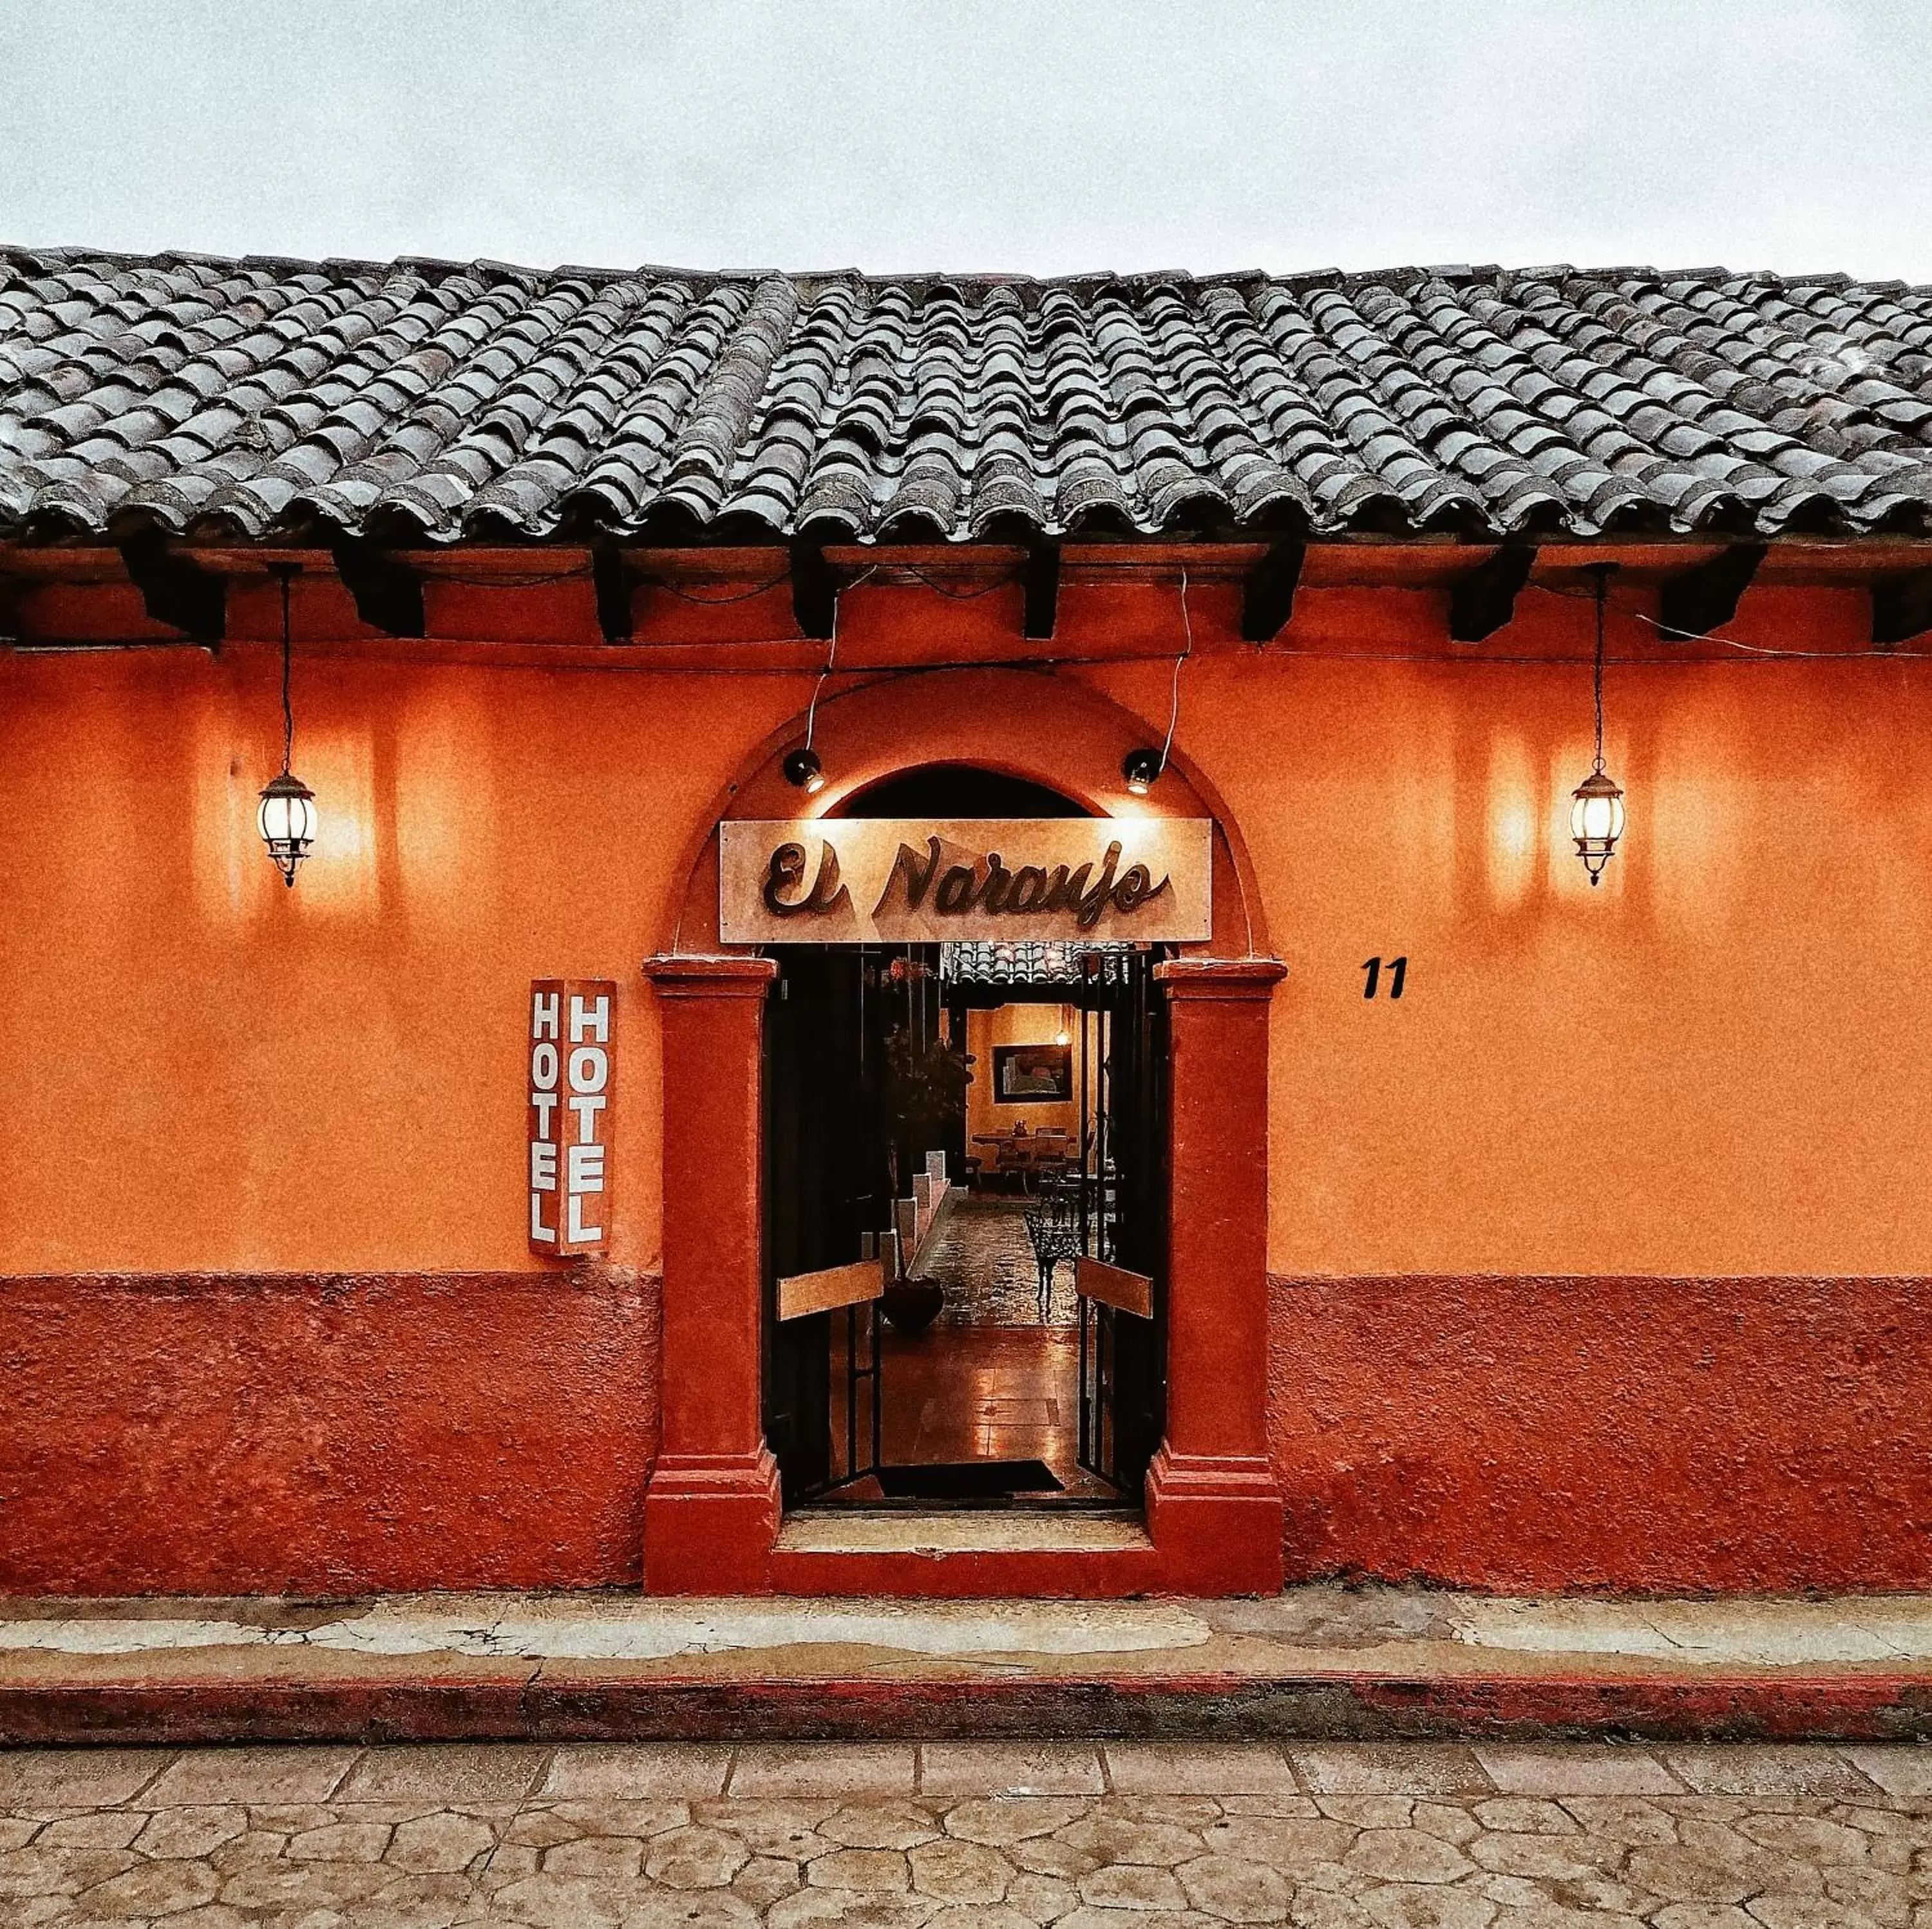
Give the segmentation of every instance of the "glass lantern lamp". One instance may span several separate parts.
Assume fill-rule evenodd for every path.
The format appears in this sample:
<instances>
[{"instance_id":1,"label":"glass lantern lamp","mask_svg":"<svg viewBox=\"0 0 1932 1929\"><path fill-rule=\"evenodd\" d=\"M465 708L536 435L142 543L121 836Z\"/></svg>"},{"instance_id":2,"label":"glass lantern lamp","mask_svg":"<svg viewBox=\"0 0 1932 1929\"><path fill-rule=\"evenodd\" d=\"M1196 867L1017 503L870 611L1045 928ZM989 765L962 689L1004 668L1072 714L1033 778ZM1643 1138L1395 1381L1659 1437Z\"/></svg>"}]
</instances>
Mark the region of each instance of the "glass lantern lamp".
<instances>
[{"instance_id":1,"label":"glass lantern lamp","mask_svg":"<svg viewBox=\"0 0 1932 1929\"><path fill-rule=\"evenodd\" d=\"M1594 580L1595 631L1593 684L1594 702L1594 754L1591 772L1573 792L1570 826L1577 853L1585 864L1592 888L1599 884L1603 870L1614 853L1626 822L1624 793L1604 769L1603 687L1605 616L1608 577L1612 565L1601 564L1590 566Z\"/></svg>"},{"instance_id":2,"label":"glass lantern lamp","mask_svg":"<svg viewBox=\"0 0 1932 1929\"><path fill-rule=\"evenodd\" d=\"M281 771L261 790L257 815L258 828L268 852L289 887L293 888L298 869L311 849L320 819L311 790L291 771L293 723L290 684L292 651L289 589L296 566L285 564L269 565L280 583L282 660L281 697L284 734L284 753Z\"/></svg>"},{"instance_id":3,"label":"glass lantern lamp","mask_svg":"<svg viewBox=\"0 0 1932 1929\"><path fill-rule=\"evenodd\" d=\"M257 823L266 849L290 888L293 887L298 868L309 852L316 834L318 820L313 792L286 768L261 791Z\"/></svg>"},{"instance_id":4,"label":"glass lantern lamp","mask_svg":"<svg viewBox=\"0 0 1932 1929\"><path fill-rule=\"evenodd\" d=\"M1586 867L1592 887L1596 886L1624 829L1625 815L1623 792L1604 771L1600 760L1572 795L1571 830L1578 855Z\"/></svg>"}]
</instances>

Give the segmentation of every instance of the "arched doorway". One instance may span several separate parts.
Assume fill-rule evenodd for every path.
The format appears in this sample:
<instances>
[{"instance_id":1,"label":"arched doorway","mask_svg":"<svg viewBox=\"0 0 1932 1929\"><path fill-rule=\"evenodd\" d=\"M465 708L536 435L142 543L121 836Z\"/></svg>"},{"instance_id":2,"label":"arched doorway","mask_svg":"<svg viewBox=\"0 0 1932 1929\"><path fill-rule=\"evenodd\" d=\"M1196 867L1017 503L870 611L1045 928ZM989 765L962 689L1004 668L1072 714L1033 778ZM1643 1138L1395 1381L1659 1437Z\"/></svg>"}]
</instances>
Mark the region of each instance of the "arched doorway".
<instances>
[{"instance_id":1,"label":"arched doorway","mask_svg":"<svg viewBox=\"0 0 1932 1929\"><path fill-rule=\"evenodd\" d=\"M1170 948L1156 942L779 944L764 1026L763 1419L786 1505L904 1508L931 1504L1136 1511L1165 1414L1166 1010L1154 975ZM947 762L887 777L844 798L839 817L904 823L1042 823L1092 816L1064 793L1025 779Z\"/></svg>"},{"instance_id":2,"label":"arched doorway","mask_svg":"<svg viewBox=\"0 0 1932 1929\"><path fill-rule=\"evenodd\" d=\"M1145 726L1078 684L1031 672L937 672L868 686L820 707L815 740L830 782L809 799L784 780L780 764L802 732L773 738L720 801L719 822L760 831L793 822L824 841L836 817L992 815L994 793L1034 816L1073 813L1129 830L1147 819L1180 819L1211 827L1212 925L1144 972L1150 1009L1172 1032L1173 1078L1150 1152L1168 1178L1148 1262L1167 1295L1166 1398L1153 1425L1161 1438L1143 1482L1147 1524L1102 1551L1047 1536L919 1551L888 1538L872 1550L809 1549L781 1528L780 1471L766 1437L770 1181L766 1164L768 1029L779 960L722 938L720 836L695 853L672 945L646 965L662 1001L664 1089L664 1441L646 1503L645 1582L651 1590L1123 1594L1156 1587L1243 1592L1280 1584L1282 1509L1265 1454L1268 999L1282 970L1270 957L1239 844L1211 797L1178 756L1150 797L1130 797L1120 774L1124 757L1145 741ZM972 810L957 808L962 783L981 790Z\"/></svg>"}]
</instances>

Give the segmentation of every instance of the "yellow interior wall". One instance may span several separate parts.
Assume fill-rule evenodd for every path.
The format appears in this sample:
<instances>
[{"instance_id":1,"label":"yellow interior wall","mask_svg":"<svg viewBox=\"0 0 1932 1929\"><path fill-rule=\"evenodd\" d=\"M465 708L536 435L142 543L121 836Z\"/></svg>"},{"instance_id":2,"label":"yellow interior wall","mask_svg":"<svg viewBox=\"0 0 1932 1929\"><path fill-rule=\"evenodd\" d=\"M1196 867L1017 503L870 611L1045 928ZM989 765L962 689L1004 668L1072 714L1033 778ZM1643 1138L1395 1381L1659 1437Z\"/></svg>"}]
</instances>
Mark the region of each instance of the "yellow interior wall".
<instances>
[{"instance_id":1,"label":"yellow interior wall","mask_svg":"<svg viewBox=\"0 0 1932 1929\"><path fill-rule=\"evenodd\" d=\"M1076 1101L1064 1104L999 1104L994 1098L994 1047L1053 1043L1063 1031L1076 1044L1077 1010L1066 1005L1017 1003L989 1009L973 1009L968 1014L967 1048L974 1061L967 1095L968 1155L978 1155L973 1141L978 1134L1010 1132L1023 1122L1029 1134L1057 1130L1078 1134L1078 1049L1075 1053Z\"/></svg>"}]
</instances>

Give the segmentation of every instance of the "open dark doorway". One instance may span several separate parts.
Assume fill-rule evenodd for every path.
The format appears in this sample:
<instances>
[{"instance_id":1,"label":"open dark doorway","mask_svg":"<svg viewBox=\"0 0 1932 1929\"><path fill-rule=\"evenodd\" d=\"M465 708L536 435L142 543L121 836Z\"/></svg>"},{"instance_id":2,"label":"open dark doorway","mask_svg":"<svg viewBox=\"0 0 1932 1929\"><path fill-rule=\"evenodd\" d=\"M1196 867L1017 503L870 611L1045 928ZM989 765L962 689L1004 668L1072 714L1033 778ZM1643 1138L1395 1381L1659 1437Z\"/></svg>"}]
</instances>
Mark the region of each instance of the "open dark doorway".
<instances>
[{"instance_id":1,"label":"open dark doorway","mask_svg":"<svg viewBox=\"0 0 1932 1929\"><path fill-rule=\"evenodd\" d=\"M1163 1004L1152 978L1158 951L1144 946L1021 943L781 947L766 1028L764 1421L790 1505L809 1500L878 1505L1135 1504L1164 1418L1166 1052ZM944 819L1083 816L1071 801L1022 779L942 765L897 777L848 801L850 815Z\"/></svg>"}]
</instances>

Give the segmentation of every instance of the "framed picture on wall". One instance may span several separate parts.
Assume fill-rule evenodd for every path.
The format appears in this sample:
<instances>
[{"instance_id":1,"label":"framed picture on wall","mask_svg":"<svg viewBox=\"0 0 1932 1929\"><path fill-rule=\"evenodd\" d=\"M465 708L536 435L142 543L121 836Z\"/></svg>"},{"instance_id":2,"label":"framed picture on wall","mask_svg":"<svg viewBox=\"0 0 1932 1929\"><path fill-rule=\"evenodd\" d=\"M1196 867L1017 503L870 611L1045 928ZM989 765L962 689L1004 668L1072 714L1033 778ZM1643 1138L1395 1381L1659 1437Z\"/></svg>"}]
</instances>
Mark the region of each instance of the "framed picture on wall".
<instances>
[{"instance_id":1,"label":"framed picture on wall","mask_svg":"<svg viewBox=\"0 0 1932 1929\"><path fill-rule=\"evenodd\" d=\"M1004 1104L1069 1102L1072 1096L1072 1049L1070 1045L1048 1044L994 1046L994 1102Z\"/></svg>"}]
</instances>

